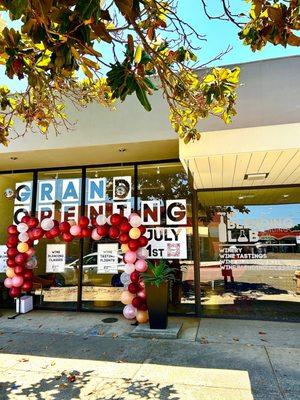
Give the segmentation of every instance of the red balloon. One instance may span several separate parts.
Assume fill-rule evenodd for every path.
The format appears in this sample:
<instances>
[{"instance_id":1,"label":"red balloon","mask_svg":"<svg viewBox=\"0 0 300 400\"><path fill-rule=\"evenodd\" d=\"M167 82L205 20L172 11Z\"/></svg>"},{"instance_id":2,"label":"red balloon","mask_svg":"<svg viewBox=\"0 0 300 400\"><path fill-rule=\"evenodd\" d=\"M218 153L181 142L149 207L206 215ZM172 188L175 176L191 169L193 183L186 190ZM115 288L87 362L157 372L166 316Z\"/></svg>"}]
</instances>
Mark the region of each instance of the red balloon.
<instances>
[{"instance_id":1,"label":"red balloon","mask_svg":"<svg viewBox=\"0 0 300 400\"><path fill-rule=\"evenodd\" d=\"M73 239L73 236L69 233L63 233L62 236L62 240L68 243L69 241L70 243Z\"/></svg>"},{"instance_id":2,"label":"red balloon","mask_svg":"<svg viewBox=\"0 0 300 400\"><path fill-rule=\"evenodd\" d=\"M18 236L16 235L9 235L7 241L7 243L11 244L13 246L17 245L19 242Z\"/></svg>"},{"instance_id":3,"label":"red balloon","mask_svg":"<svg viewBox=\"0 0 300 400\"><path fill-rule=\"evenodd\" d=\"M27 224L28 224L29 220L30 220L30 216L29 215L25 215L21 218L21 222Z\"/></svg>"},{"instance_id":4,"label":"red balloon","mask_svg":"<svg viewBox=\"0 0 300 400\"><path fill-rule=\"evenodd\" d=\"M134 239L132 239L128 242L128 246L131 251L137 251L140 246L139 243L139 241Z\"/></svg>"},{"instance_id":5,"label":"red balloon","mask_svg":"<svg viewBox=\"0 0 300 400\"><path fill-rule=\"evenodd\" d=\"M129 242L130 240L130 238L128 234L126 233L121 233L119 237L119 240L121 244L125 244Z\"/></svg>"},{"instance_id":6,"label":"red balloon","mask_svg":"<svg viewBox=\"0 0 300 400\"><path fill-rule=\"evenodd\" d=\"M17 265L21 265L25 264L28 258L28 255L25 253L20 253L15 257L15 261Z\"/></svg>"},{"instance_id":7,"label":"red balloon","mask_svg":"<svg viewBox=\"0 0 300 400\"><path fill-rule=\"evenodd\" d=\"M24 279L31 279L33 278L33 274L32 270L30 270L26 268L25 269L25 270L23 274Z\"/></svg>"},{"instance_id":8,"label":"red balloon","mask_svg":"<svg viewBox=\"0 0 300 400\"><path fill-rule=\"evenodd\" d=\"M133 294L135 294L140 290L138 285L135 283L130 283L128 286L128 291Z\"/></svg>"},{"instance_id":9,"label":"red balloon","mask_svg":"<svg viewBox=\"0 0 300 400\"><path fill-rule=\"evenodd\" d=\"M21 288L21 290L27 292L31 290L33 286L33 284L31 280L24 280L24 282Z\"/></svg>"},{"instance_id":10,"label":"red balloon","mask_svg":"<svg viewBox=\"0 0 300 400\"><path fill-rule=\"evenodd\" d=\"M21 265L17 265L14 269L15 274L19 275L23 275L23 274L25 271L25 267Z\"/></svg>"},{"instance_id":11,"label":"red balloon","mask_svg":"<svg viewBox=\"0 0 300 400\"><path fill-rule=\"evenodd\" d=\"M146 303L145 302L143 303L142 304L139 308L139 310L143 311L147 311L148 308Z\"/></svg>"},{"instance_id":12,"label":"red balloon","mask_svg":"<svg viewBox=\"0 0 300 400\"><path fill-rule=\"evenodd\" d=\"M29 230L28 229L27 233L29 237L29 240L33 241L34 239L35 241L34 234L34 228Z\"/></svg>"},{"instance_id":13,"label":"red balloon","mask_svg":"<svg viewBox=\"0 0 300 400\"><path fill-rule=\"evenodd\" d=\"M121 222L121 223L128 222L128 218L124 216L123 215Z\"/></svg>"},{"instance_id":14,"label":"red balloon","mask_svg":"<svg viewBox=\"0 0 300 400\"><path fill-rule=\"evenodd\" d=\"M142 225L141 225L137 228L140 230L142 236L146 231L146 228Z\"/></svg>"},{"instance_id":15,"label":"red balloon","mask_svg":"<svg viewBox=\"0 0 300 400\"><path fill-rule=\"evenodd\" d=\"M38 218L34 217L32 217L28 220L27 224L29 228L34 228L38 226L39 222Z\"/></svg>"},{"instance_id":16,"label":"red balloon","mask_svg":"<svg viewBox=\"0 0 300 400\"><path fill-rule=\"evenodd\" d=\"M91 220L91 224L93 227L97 227L98 226L96 220L96 218L92 218Z\"/></svg>"},{"instance_id":17,"label":"red balloon","mask_svg":"<svg viewBox=\"0 0 300 400\"><path fill-rule=\"evenodd\" d=\"M138 240L139 244L140 247L144 247L147 246L148 242L148 239L144 236L140 236Z\"/></svg>"},{"instance_id":18,"label":"red balloon","mask_svg":"<svg viewBox=\"0 0 300 400\"><path fill-rule=\"evenodd\" d=\"M8 234L13 235L13 234L17 235L18 233L16 225L10 225L9 227L8 225L7 232Z\"/></svg>"},{"instance_id":19,"label":"red balloon","mask_svg":"<svg viewBox=\"0 0 300 400\"><path fill-rule=\"evenodd\" d=\"M33 231L33 239L36 240L40 239L42 238L44 234L44 230L41 228L34 228Z\"/></svg>"},{"instance_id":20,"label":"red balloon","mask_svg":"<svg viewBox=\"0 0 300 400\"><path fill-rule=\"evenodd\" d=\"M13 268L17 265L16 264L14 260L15 259L7 259L7 261L6 262L8 267Z\"/></svg>"},{"instance_id":21,"label":"red balloon","mask_svg":"<svg viewBox=\"0 0 300 400\"><path fill-rule=\"evenodd\" d=\"M65 221L64 221L60 223L59 227L61 232L64 233L69 233L70 229L71 226L70 226L69 222Z\"/></svg>"},{"instance_id":22,"label":"red balloon","mask_svg":"<svg viewBox=\"0 0 300 400\"><path fill-rule=\"evenodd\" d=\"M21 293L21 288L19 287L12 287L9 291L9 295L12 297L19 297Z\"/></svg>"},{"instance_id":23,"label":"red balloon","mask_svg":"<svg viewBox=\"0 0 300 400\"><path fill-rule=\"evenodd\" d=\"M133 298L132 302L132 306L138 309L140 309L141 305L144 303L143 299L138 296L134 297L136 298Z\"/></svg>"},{"instance_id":24,"label":"red balloon","mask_svg":"<svg viewBox=\"0 0 300 400\"><path fill-rule=\"evenodd\" d=\"M136 271L134 271L130 274L130 278L133 283L138 283L140 278L140 273Z\"/></svg>"},{"instance_id":25,"label":"red balloon","mask_svg":"<svg viewBox=\"0 0 300 400\"><path fill-rule=\"evenodd\" d=\"M60 223L56 220L53 220L54 226L55 227L59 227Z\"/></svg>"},{"instance_id":26,"label":"red balloon","mask_svg":"<svg viewBox=\"0 0 300 400\"><path fill-rule=\"evenodd\" d=\"M60 235L60 230L59 226L55 226L48 232L54 237L56 237Z\"/></svg>"},{"instance_id":27,"label":"red balloon","mask_svg":"<svg viewBox=\"0 0 300 400\"><path fill-rule=\"evenodd\" d=\"M55 237L49 232L51 231L46 231L45 234L45 238L49 239L53 239Z\"/></svg>"},{"instance_id":28,"label":"red balloon","mask_svg":"<svg viewBox=\"0 0 300 400\"><path fill-rule=\"evenodd\" d=\"M117 226L121 223L122 219L122 216L120 214L114 213L116 214L112 214L110 218L111 225L116 226Z\"/></svg>"},{"instance_id":29,"label":"red balloon","mask_svg":"<svg viewBox=\"0 0 300 400\"><path fill-rule=\"evenodd\" d=\"M79 222L78 225L82 228L88 227L89 223L90 222L88 217L84 216L82 216L79 218Z\"/></svg>"},{"instance_id":30,"label":"red balloon","mask_svg":"<svg viewBox=\"0 0 300 400\"><path fill-rule=\"evenodd\" d=\"M114 226L113 226L109 228L109 238L113 239L117 239L119 237L120 231L118 227Z\"/></svg>"},{"instance_id":31,"label":"red balloon","mask_svg":"<svg viewBox=\"0 0 300 400\"><path fill-rule=\"evenodd\" d=\"M128 222L122 222L119 227L121 231L121 232L128 233L132 227L131 226Z\"/></svg>"},{"instance_id":32,"label":"red balloon","mask_svg":"<svg viewBox=\"0 0 300 400\"><path fill-rule=\"evenodd\" d=\"M7 250L7 254L8 258L10 258L14 259L17 254L18 254L18 250L15 248L11 248Z\"/></svg>"},{"instance_id":33,"label":"red balloon","mask_svg":"<svg viewBox=\"0 0 300 400\"><path fill-rule=\"evenodd\" d=\"M107 236L109 229L109 227L106 223L105 225L99 226L97 228L97 232L101 237L103 236Z\"/></svg>"},{"instance_id":34,"label":"red balloon","mask_svg":"<svg viewBox=\"0 0 300 400\"><path fill-rule=\"evenodd\" d=\"M82 233L82 237L86 237L87 238L91 236L91 231L92 233L91 229L87 228L89 227L84 227L83 229L82 227L81 235Z\"/></svg>"}]
</instances>

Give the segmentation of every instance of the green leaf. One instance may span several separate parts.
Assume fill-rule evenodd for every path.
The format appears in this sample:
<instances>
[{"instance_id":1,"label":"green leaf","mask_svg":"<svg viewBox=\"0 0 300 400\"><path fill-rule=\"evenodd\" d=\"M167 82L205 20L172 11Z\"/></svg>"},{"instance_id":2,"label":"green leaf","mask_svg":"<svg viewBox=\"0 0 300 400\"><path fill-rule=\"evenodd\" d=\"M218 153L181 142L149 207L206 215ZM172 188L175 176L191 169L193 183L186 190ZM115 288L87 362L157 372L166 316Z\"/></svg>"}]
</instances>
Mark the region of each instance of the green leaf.
<instances>
[{"instance_id":1,"label":"green leaf","mask_svg":"<svg viewBox=\"0 0 300 400\"><path fill-rule=\"evenodd\" d=\"M11 19L14 20L19 19L25 11L28 6L28 0L14 0L6 3L8 3L7 7L11 13L12 17Z\"/></svg>"},{"instance_id":2,"label":"green leaf","mask_svg":"<svg viewBox=\"0 0 300 400\"><path fill-rule=\"evenodd\" d=\"M146 111L150 112L152 109L152 108L148 100L145 90L143 89L142 89L138 84L136 88L136 92L137 98L138 98L140 102L146 110Z\"/></svg>"}]
</instances>

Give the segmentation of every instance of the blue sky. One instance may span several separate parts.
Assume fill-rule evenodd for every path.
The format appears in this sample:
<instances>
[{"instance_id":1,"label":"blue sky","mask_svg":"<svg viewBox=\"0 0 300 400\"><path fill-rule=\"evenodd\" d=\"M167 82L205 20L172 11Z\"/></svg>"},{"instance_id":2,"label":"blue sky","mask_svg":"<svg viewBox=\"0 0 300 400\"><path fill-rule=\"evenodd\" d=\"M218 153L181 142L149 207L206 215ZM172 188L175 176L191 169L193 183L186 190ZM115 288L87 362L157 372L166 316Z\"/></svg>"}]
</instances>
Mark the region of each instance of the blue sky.
<instances>
[{"instance_id":1,"label":"blue sky","mask_svg":"<svg viewBox=\"0 0 300 400\"><path fill-rule=\"evenodd\" d=\"M267 45L262 51L258 51L254 53L239 40L238 35L239 28L229 22L216 20L210 20L204 15L201 0L178 0L178 9L179 15L183 20L187 21L201 34L206 35L206 41L202 41L202 48L197 54L200 63L204 64L213 59L216 55L225 50L229 46L233 47L231 51L222 57L222 59L211 64L211 66L229 64L235 64L264 59L282 57L294 55L300 55L299 48L290 46L286 48L279 46ZM0 80L1 84L8 84L13 90L20 90L23 84L16 79L12 81L5 76L3 65L0 68ZM248 13L249 5L243 0L230 0L233 11ZM206 0L209 10L212 15L216 15L220 13L220 8L221 0ZM100 46L101 53L105 55L109 50L108 46L104 44L104 46ZM16 22L13 23L16 27Z\"/></svg>"}]
</instances>

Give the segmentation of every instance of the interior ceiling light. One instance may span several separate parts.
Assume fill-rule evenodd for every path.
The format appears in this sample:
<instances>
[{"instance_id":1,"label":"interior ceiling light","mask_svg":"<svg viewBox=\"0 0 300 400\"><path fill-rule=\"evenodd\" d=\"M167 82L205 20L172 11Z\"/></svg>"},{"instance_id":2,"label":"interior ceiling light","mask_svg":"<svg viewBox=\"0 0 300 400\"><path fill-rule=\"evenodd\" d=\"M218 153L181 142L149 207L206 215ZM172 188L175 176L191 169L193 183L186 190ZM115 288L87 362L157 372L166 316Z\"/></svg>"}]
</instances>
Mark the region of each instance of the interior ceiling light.
<instances>
[{"instance_id":1,"label":"interior ceiling light","mask_svg":"<svg viewBox=\"0 0 300 400\"><path fill-rule=\"evenodd\" d=\"M263 180L267 178L269 174L270 173L252 173L248 174L245 174L244 176L244 180Z\"/></svg>"},{"instance_id":2,"label":"interior ceiling light","mask_svg":"<svg viewBox=\"0 0 300 400\"><path fill-rule=\"evenodd\" d=\"M288 194L283 194L282 197L287 198L291 195Z\"/></svg>"},{"instance_id":3,"label":"interior ceiling light","mask_svg":"<svg viewBox=\"0 0 300 400\"><path fill-rule=\"evenodd\" d=\"M157 170L157 174L160 174L160 167L158 165Z\"/></svg>"},{"instance_id":4,"label":"interior ceiling light","mask_svg":"<svg viewBox=\"0 0 300 400\"><path fill-rule=\"evenodd\" d=\"M121 153L125 152L126 150L126 148L119 148L118 152L119 151Z\"/></svg>"},{"instance_id":5,"label":"interior ceiling light","mask_svg":"<svg viewBox=\"0 0 300 400\"><path fill-rule=\"evenodd\" d=\"M18 157L10 157L11 160L14 161L18 159Z\"/></svg>"}]
</instances>

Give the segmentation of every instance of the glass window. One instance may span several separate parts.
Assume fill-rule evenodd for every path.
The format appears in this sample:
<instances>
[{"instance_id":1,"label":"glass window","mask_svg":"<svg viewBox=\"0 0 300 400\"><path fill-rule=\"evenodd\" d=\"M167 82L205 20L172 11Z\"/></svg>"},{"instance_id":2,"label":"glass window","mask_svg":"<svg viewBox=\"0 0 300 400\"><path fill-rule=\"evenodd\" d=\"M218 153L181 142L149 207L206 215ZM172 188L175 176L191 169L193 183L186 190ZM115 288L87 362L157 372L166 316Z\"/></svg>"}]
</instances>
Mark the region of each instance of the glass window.
<instances>
[{"instance_id":1,"label":"glass window","mask_svg":"<svg viewBox=\"0 0 300 400\"><path fill-rule=\"evenodd\" d=\"M35 271L36 288L35 292L40 306L51 308L60 308L73 309L77 307L79 262L80 252L79 239L74 238L71 243L66 243L59 237L52 239L42 238L36 248L36 252L38 260L38 267ZM46 218L53 218L59 222L66 221L73 223L77 223L81 210L81 169L72 169L68 170L63 170L39 172L38 177L37 202L37 210L36 214L40 221ZM65 264L56 268L51 264L47 266L46 257L50 251L54 251L65 252Z\"/></svg>"},{"instance_id":2,"label":"glass window","mask_svg":"<svg viewBox=\"0 0 300 400\"><path fill-rule=\"evenodd\" d=\"M97 217L100 214L105 214L107 217L114 213L120 213L128 217L134 208L134 166L117 166L104 168L98 167L87 169L86 204L85 215L92 219ZM97 242L91 239L85 238L84 243L83 282L82 293L82 307L85 309L107 309L121 311L124 307L119 301L123 286L120 280L120 276L124 269L121 256L118 257L119 261L117 265L106 272L98 268L97 259L98 249L102 249L108 244L115 244L113 251L117 254L120 253L118 243L106 238Z\"/></svg>"},{"instance_id":3,"label":"glass window","mask_svg":"<svg viewBox=\"0 0 300 400\"><path fill-rule=\"evenodd\" d=\"M0 247L1 251L0 266L0 303L6 306L14 306L14 302L8 295L8 290L4 287L3 282L6 276L5 274L6 266L5 254L7 249L5 245L7 238L7 227L14 223L20 222L21 218L26 214L30 214L32 199L32 185L33 177L32 173L13 173L9 174L4 174L0 175L0 218L1 222L0 231Z\"/></svg>"},{"instance_id":4,"label":"glass window","mask_svg":"<svg viewBox=\"0 0 300 400\"><path fill-rule=\"evenodd\" d=\"M200 229L207 228L207 235L201 241L201 288L204 295L203 310L207 315L222 314L269 318L293 318L300 313L300 302L297 293L297 283L299 292L300 282L297 273L300 269L300 187L294 187L285 188L258 189L249 189L213 192L199 192L200 211Z\"/></svg>"}]
</instances>

